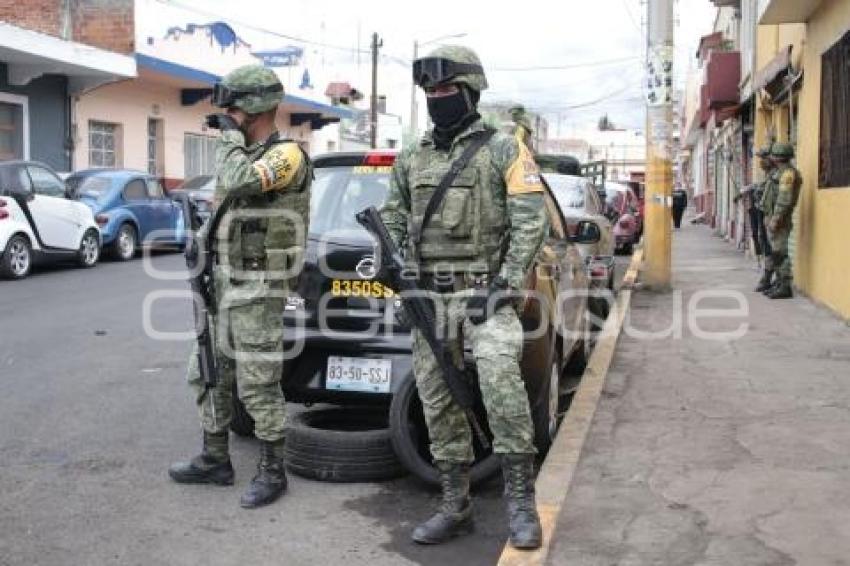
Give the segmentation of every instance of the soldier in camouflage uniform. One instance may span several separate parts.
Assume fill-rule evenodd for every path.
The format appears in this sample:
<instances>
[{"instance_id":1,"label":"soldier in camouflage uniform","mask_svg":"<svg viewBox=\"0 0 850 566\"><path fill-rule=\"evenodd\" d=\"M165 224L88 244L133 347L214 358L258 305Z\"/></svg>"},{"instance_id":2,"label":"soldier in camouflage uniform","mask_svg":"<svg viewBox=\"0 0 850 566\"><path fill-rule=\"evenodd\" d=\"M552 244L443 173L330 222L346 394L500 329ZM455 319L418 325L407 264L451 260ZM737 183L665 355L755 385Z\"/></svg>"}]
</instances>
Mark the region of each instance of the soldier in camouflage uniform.
<instances>
[{"instance_id":1,"label":"soldier in camouflage uniform","mask_svg":"<svg viewBox=\"0 0 850 566\"><path fill-rule=\"evenodd\" d=\"M772 176L775 166L770 159L771 146L766 146L759 150L757 154L760 166L765 176L764 180L756 185L753 201L755 210L753 228L764 259L764 267L763 274L754 291L764 293L772 288L773 282L774 269L771 258L772 253L766 227L764 211L762 207L762 203L766 190L772 182Z\"/></svg>"},{"instance_id":2,"label":"soldier in camouflage uniform","mask_svg":"<svg viewBox=\"0 0 850 566\"><path fill-rule=\"evenodd\" d=\"M203 451L189 462L174 464L168 472L176 482L232 485L234 476L228 449L228 430L232 412L234 382L242 402L255 422L255 433L261 445L258 471L240 502L243 507L253 508L275 501L286 488L283 458L285 416L285 402L280 384L282 367L282 315L286 292L292 288L301 264L308 219L312 168L306 155L295 142L280 140L275 123L276 111L284 90L274 72L256 64L232 70L214 90L213 103L227 112L208 116L206 124L221 131L216 150L216 207L227 198L231 206L214 239L219 264L214 266L214 278L219 304L213 326L220 382L207 393L199 369L196 350L191 356L187 379L196 396L203 432ZM203 238L210 226L204 225L198 237Z\"/></svg>"},{"instance_id":3,"label":"soldier in camouflage uniform","mask_svg":"<svg viewBox=\"0 0 850 566\"><path fill-rule=\"evenodd\" d=\"M776 167L767 186L762 202L762 209L772 252L770 258L770 268L775 269L777 277L776 284L765 294L772 299L784 299L793 297L792 285L793 273L788 249L789 240L793 227L793 213L798 201L802 180L800 173L790 162L794 155L793 146L785 143L775 143L771 151L771 158Z\"/></svg>"},{"instance_id":4,"label":"soldier in camouflage uniform","mask_svg":"<svg viewBox=\"0 0 850 566\"><path fill-rule=\"evenodd\" d=\"M509 113L514 124L514 134L520 142L524 144L532 151L534 150L532 141L533 129L530 119L523 105L518 105L509 109Z\"/></svg>"},{"instance_id":5,"label":"soldier in camouflage uniform","mask_svg":"<svg viewBox=\"0 0 850 566\"><path fill-rule=\"evenodd\" d=\"M541 530L534 498L533 476L534 444L530 409L519 366L524 334L513 301L504 300L507 293L522 288L529 268L542 243L547 226L543 190L537 166L527 147L508 134L496 133L457 176L421 237L417 238L427 204L451 165L474 140L486 131L477 111L477 102L487 83L478 55L466 47L444 46L414 63L414 81L425 90L434 129L413 146L403 150L394 165L388 199L381 214L396 245L406 244L407 259L418 263L422 285L431 291L438 315L438 335L448 337L458 359L462 357L462 334L469 340L477 366L482 397L494 437L494 451L501 456L508 503L512 545L523 548L537 548L541 542ZM414 372L430 436L431 451L440 474L443 496L439 512L413 531L413 540L425 544L440 543L472 529L472 510L469 495L469 467L473 459L470 428L464 414L451 397L434 356L422 336L414 330L413 340Z\"/></svg>"}]
</instances>

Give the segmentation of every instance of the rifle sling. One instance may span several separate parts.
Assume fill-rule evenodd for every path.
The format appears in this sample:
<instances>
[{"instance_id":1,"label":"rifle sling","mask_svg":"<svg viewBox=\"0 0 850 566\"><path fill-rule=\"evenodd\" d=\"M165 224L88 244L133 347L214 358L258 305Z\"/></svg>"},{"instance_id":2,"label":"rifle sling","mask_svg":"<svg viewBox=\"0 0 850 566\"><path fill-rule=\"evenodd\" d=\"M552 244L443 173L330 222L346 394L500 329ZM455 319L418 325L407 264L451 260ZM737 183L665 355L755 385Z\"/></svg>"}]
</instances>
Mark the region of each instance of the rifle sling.
<instances>
[{"instance_id":1,"label":"rifle sling","mask_svg":"<svg viewBox=\"0 0 850 566\"><path fill-rule=\"evenodd\" d=\"M487 128L467 146L459 157L451 165L448 171L438 185L428 203L420 227L412 226L410 234L416 263L420 262L421 239L432 217L443 200L449 188L461 171L463 171L471 160L487 143L495 133L495 130Z\"/></svg>"}]
</instances>

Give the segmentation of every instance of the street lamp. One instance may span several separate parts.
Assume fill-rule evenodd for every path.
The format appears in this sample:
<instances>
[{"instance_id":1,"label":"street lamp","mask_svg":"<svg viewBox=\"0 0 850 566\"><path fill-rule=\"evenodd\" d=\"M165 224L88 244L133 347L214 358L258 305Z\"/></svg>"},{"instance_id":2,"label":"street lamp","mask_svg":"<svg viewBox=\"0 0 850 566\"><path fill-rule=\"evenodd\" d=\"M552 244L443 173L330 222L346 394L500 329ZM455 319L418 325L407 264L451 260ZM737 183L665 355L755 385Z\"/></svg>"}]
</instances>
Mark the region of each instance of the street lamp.
<instances>
[{"instance_id":1,"label":"street lamp","mask_svg":"<svg viewBox=\"0 0 850 566\"><path fill-rule=\"evenodd\" d=\"M465 32L451 34L442 36L422 42L414 39L413 50L413 61L418 60L418 55L419 47L443 41L449 39L455 39L464 37L468 34ZM417 85L412 82L410 116L410 122L411 130L415 135L418 131L418 107L416 101L416 93Z\"/></svg>"}]
</instances>

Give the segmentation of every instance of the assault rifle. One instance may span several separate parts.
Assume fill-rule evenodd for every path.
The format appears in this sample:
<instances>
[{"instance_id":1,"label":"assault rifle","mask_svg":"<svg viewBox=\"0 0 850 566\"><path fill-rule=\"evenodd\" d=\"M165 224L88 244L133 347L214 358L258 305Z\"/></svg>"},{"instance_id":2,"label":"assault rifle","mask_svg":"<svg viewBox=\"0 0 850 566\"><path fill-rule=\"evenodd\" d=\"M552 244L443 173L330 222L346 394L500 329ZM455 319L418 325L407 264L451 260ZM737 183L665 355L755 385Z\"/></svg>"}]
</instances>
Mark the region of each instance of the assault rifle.
<instances>
[{"instance_id":1,"label":"assault rifle","mask_svg":"<svg viewBox=\"0 0 850 566\"><path fill-rule=\"evenodd\" d=\"M387 275L387 283L399 294L406 316L427 342L442 371L442 376L455 402L463 410L482 446L487 450L490 444L473 410L474 398L470 376L465 368L459 368L455 363L451 352L444 341L437 338L435 309L433 303L418 286L413 278L403 276L404 270L404 262L376 208L372 206L356 214L356 221L373 235L378 242L381 271Z\"/></svg>"},{"instance_id":2,"label":"assault rifle","mask_svg":"<svg viewBox=\"0 0 850 566\"><path fill-rule=\"evenodd\" d=\"M181 199L186 226L192 231L192 239L186 243L184 254L189 272L189 282L193 295L193 306L197 345L199 371L204 384L204 391L201 397L201 402L210 394L210 390L216 388L218 381L218 371L210 321L217 311L217 303L213 270L215 263L215 250L213 244L220 222L229 208L232 199L228 197L219 205L209 221L209 228L204 239L197 238L197 233L202 224L197 215L195 206L187 195ZM218 426L214 402L210 397L210 411L214 426Z\"/></svg>"}]
</instances>

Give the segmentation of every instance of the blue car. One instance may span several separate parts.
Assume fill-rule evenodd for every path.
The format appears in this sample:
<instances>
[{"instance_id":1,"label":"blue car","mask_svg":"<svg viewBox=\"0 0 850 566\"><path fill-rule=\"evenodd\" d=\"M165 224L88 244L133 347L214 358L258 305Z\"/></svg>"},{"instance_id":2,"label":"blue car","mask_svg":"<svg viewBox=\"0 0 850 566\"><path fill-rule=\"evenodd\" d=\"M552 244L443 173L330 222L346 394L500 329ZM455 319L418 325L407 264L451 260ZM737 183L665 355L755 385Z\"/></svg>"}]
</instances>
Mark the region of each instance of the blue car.
<instances>
[{"instance_id":1,"label":"blue car","mask_svg":"<svg viewBox=\"0 0 850 566\"><path fill-rule=\"evenodd\" d=\"M103 245L116 258L123 261L132 259L142 245L157 245L182 247L186 240L186 225L181 204L173 200L165 194L160 183L155 177L140 171L121 169L87 169L75 173L66 178L66 185L73 195L91 208L101 232Z\"/></svg>"}]
</instances>

